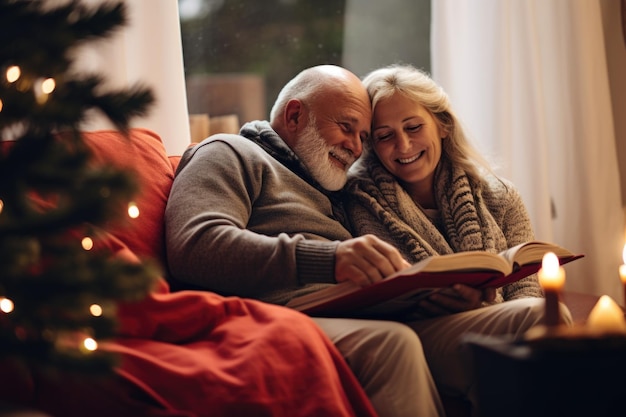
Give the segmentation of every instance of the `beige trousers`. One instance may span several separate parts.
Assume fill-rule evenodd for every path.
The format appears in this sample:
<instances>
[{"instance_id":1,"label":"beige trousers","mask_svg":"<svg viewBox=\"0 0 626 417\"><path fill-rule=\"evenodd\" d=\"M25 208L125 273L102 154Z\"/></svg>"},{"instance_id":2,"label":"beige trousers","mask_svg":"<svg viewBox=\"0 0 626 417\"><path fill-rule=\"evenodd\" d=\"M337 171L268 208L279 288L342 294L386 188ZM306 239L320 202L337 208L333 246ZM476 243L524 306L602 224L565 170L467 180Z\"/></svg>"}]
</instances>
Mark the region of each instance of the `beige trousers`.
<instances>
[{"instance_id":1,"label":"beige trousers","mask_svg":"<svg viewBox=\"0 0 626 417\"><path fill-rule=\"evenodd\" d=\"M441 417L445 415L438 392L467 397L475 405L475 387L468 356L462 342L463 335L469 332L483 335L520 337L531 327L541 322L543 316L544 300L539 298L525 298L452 315L417 321L405 324L390 321L331 318L314 318L316 322L339 349L361 384L380 417ZM565 322L572 322L569 313L564 307Z\"/></svg>"},{"instance_id":2,"label":"beige trousers","mask_svg":"<svg viewBox=\"0 0 626 417\"><path fill-rule=\"evenodd\" d=\"M331 318L315 318L314 320L330 338L342 354L364 389L379 417L441 417L445 416L435 383L432 377L422 349L422 345L416 333L404 324L390 321L366 320Z\"/></svg>"}]
</instances>

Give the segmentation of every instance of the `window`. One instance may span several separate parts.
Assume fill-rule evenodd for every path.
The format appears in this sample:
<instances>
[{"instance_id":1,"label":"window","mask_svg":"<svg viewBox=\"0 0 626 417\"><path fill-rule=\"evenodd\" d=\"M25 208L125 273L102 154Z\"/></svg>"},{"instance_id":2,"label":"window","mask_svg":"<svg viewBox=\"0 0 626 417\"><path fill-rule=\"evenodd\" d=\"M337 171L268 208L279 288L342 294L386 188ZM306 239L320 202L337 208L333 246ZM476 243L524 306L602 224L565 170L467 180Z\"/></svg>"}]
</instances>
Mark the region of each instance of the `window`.
<instances>
[{"instance_id":1,"label":"window","mask_svg":"<svg viewBox=\"0 0 626 417\"><path fill-rule=\"evenodd\" d=\"M283 0L179 0L189 113L208 113L211 117L235 113L241 122L257 119L266 119L272 104L281 87L298 72L307 67L320 64L334 64L346 66L360 76L372 69L398 61L407 62L423 68L429 68L429 42L430 0Z\"/></svg>"}]
</instances>

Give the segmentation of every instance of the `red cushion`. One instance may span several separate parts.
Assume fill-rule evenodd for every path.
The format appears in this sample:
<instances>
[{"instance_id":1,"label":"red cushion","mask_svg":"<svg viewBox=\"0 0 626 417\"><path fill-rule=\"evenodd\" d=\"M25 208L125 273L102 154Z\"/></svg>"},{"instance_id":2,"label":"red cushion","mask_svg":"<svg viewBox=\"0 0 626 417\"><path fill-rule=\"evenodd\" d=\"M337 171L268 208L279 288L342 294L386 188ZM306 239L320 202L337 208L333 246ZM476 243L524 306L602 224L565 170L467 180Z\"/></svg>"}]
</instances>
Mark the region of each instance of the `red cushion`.
<instances>
[{"instance_id":1,"label":"red cushion","mask_svg":"<svg viewBox=\"0 0 626 417\"><path fill-rule=\"evenodd\" d=\"M170 155L168 157L172 166L174 172L176 172L176 170L180 162L182 156L180 155Z\"/></svg>"},{"instance_id":2,"label":"red cushion","mask_svg":"<svg viewBox=\"0 0 626 417\"><path fill-rule=\"evenodd\" d=\"M141 189L134 200L141 214L135 219L130 219L129 223L121 227L114 227L107 230L127 245L130 250L141 257L149 257L159 260L164 265L165 256L164 235L164 212L174 175L174 170L172 162L168 157L160 137L155 133L147 129L135 128L130 130L128 138L116 130L103 130L87 132L83 132L84 141L94 152L94 159L96 163L102 163L111 164L134 171Z\"/></svg>"}]
</instances>

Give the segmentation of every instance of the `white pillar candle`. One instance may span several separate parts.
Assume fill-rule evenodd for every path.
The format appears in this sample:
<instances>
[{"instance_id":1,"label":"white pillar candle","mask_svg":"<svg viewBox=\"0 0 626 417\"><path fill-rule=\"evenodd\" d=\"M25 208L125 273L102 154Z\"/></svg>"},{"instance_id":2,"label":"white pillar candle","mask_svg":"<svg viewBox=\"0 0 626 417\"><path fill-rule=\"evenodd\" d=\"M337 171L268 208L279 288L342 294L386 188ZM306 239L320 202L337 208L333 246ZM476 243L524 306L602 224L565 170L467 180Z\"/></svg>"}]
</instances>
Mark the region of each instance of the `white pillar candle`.
<instances>
[{"instance_id":1,"label":"white pillar candle","mask_svg":"<svg viewBox=\"0 0 626 417\"><path fill-rule=\"evenodd\" d=\"M545 302L545 326L555 326L560 323L559 300L559 294L563 287L565 282L565 271L560 265L558 258L553 252L547 252L542 259L542 267L538 272L538 280L544 292Z\"/></svg>"}]
</instances>

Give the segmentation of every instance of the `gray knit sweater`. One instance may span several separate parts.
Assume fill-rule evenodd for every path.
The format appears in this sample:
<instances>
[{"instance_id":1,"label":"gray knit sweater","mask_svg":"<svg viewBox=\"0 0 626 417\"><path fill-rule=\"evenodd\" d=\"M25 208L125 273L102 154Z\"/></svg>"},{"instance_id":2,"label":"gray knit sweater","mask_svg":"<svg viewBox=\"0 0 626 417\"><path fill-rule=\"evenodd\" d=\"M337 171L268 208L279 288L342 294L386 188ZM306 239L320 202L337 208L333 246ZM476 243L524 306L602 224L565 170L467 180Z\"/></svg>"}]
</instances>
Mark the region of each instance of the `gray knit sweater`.
<instances>
[{"instance_id":1,"label":"gray knit sweater","mask_svg":"<svg viewBox=\"0 0 626 417\"><path fill-rule=\"evenodd\" d=\"M171 275L178 283L210 290L221 294L255 298L282 305L294 296L313 291L335 282L334 277L335 250L338 241L350 238L349 232L336 220L330 198L311 178L291 149L280 139L267 122L256 121L245 125L239 135L218 134L205 140L187 151L181 160L169 197L165 215L167 260Z\"/></svg>"},{"instance_id":2,"label":"gray knit sweater","mask_svg":"<svg viewBox=\"0 0 626 417\"><path fill-rule=\"evenodd\" d=\"M373 153L363 157L351 170L346 188L345 207L353 236L371 233L396 246L410 262L416 262L428 256L472 250L482 250L496 253L534 238L530 220L520 195L511 182L488 175L478 183L472 182L461 169L453 167L443 155L436 173L435 193L439 208L440 218L434 221L412 199L393 176L384 168ZM498 290L496 302L525 297L542 297L542 292L535 274Z\"/></svg>"}]
</instances>

